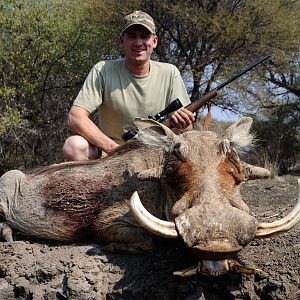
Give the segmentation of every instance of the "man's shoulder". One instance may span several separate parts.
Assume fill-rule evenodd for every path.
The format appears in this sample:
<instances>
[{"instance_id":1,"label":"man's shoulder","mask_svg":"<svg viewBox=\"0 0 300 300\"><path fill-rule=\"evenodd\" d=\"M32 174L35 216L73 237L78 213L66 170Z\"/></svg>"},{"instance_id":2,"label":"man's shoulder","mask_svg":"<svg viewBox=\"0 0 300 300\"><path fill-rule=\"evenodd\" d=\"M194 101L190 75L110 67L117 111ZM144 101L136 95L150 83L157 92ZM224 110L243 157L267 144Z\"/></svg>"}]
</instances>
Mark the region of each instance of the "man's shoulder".
<instances>
[{"instance_id":1,"label":"man's shoulder","mask_svg":"<svg viewBox=\"0 0 300 300\"><path fill-rule=\"evenodd\" d=\"M123 65L123 59L117 59L113 60L104 60L97 63L93 68L98 71L107 70L107 71L111 71L117 68L121 68Z\"/></svg>"},{"instance_id":2,"label":"man's shoulder","mask_svg":"<svg viewBox=\"0 0 300 300\"><path fill-rule=\"evenodd\" d=\"M170 63L154 61L151 61L152 66L160 72L173 73L175 73L179 72L177 67L174 65Z\"/></svg>"}]
</instances>

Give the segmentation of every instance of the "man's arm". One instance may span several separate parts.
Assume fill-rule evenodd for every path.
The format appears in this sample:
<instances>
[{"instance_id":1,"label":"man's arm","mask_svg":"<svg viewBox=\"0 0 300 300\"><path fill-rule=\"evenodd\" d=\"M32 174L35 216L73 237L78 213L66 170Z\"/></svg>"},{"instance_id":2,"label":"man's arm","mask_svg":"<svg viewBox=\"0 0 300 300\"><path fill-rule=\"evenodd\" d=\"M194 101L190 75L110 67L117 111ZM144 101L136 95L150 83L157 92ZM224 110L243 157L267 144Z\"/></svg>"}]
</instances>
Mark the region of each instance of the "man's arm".
<instances>
[{"instance_id":1,"label":"man's arm","mask_svg":"<svg viewBox=\"0 0 300 300\"><path fill-rule=\"evenodd\" d=\"M115 149L119 146L119 145L103 133L101 131L93 122L89 117L90 113L86 110L78 106L73 105L68 113L67 122L67 126L71 129L73 133L77 134L83 137L93 145L98 148L109 154Z\"/></svg>"}]
</instances>

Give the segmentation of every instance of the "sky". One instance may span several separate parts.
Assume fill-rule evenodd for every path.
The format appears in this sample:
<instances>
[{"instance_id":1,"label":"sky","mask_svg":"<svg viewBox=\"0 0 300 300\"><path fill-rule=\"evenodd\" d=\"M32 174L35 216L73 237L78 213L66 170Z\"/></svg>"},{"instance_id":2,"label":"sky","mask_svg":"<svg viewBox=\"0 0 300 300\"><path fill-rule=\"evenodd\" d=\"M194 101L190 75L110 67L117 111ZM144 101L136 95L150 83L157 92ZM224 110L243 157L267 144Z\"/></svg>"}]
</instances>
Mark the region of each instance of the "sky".
<instances>
[{"instance_id":1,"label":"sky","mask_svg":"<svg viewBox=\"0 0 300 300\"><path fill-rule=\"evenodd\" d=\"M238 114L234 114L231 112L222 110L221 108L214 106L212 106L212 118L218 121L235 121L239 120L240 116ZM205 116L207 112L207 110L206 109L203 113L202 111L203 116Z\"/></svg>"}]
</instances>

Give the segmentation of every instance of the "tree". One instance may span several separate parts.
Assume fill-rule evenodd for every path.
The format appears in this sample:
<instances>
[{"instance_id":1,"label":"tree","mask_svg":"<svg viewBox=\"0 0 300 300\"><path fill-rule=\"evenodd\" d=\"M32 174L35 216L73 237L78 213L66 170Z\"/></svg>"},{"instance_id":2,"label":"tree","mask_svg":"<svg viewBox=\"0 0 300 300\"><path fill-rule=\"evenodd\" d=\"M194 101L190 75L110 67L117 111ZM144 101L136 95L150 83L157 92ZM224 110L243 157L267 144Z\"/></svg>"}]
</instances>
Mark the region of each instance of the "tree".
<instances>
[{"instance_id":1,"label":"tree","mask_svg":"<svg viewBox=\"0 0 300 300\"><path fill-rule=\"evenodd\" d=\"M110 28L91 23L86 14L88 3L82 4L78 1L47 1L21 0L19 1L0 1L1 48L0 53L1 72L0 77L0 150L1 156L0 170L4 171L16 166L25 168L35 165L47 164L56 161L61 161L62 157L61 149L63 141L67 135L65 120L69 108L80 88L91 66L113 49L111 40L107 41L105 36Z\"/></svg>"},{"instance_id":2,"label":"tree","mask_svg":"<svg viewBox=\"0 0 300 300\"><path fill-rule=\"evenodd\" d=\"M275 62L279 57L285 61L290 58L291 54L299 50L299 43L300 39L299 32L299 1L287 1L283 0L267 1L227 0L205 1L160 1L143 1L157 22L160 41L157 51L157 55L160 60L176 64L185 76L192 100L195 100L215 86L218 82L223 80L265 53L271 53ZM260 83L263 79L250 75L245 77L245 81L231 85L214 104L223 108L236 111L240 109L241 94L250 82L257 79Z\"/></svg>"},{"instance_id":3,"label":"tree","mask_svg":"<svg viewBox=\"0 0 300 300\"><path fill-rule=\"evenodd\" d=\"M259 119L255 118L253 129L256 133L257 145L255 152L256 160L259 160L262 165L267 165L273 169L275 174L277 173L282 174L287 172L292 167L294 167L299 159L300 145L299 124L299 118L293 118L290 116L290 112L285 105L282 105L268 111L268 116L264 119Z\"/></svg>"},{"instance_id":4,"label":"tree","mask_svg":"<svg viewBox=\"0 0 300 300\"><path fill-rule=\"evenodd\" d=\"M252 101L248 103L248 114L260 116L260 118L255 118L255 127L260 146L257 150L258 157L262 157L272 165L278 167L280 173L285 173L292 167L294 167L300 159L299 153L300 151L300 88L299 55L295 55L287 64L271 61L264 74L265 80L269 82L265 89L257 85L256 90L252 89L250 93Z\"/></svg>"}]
</instances>

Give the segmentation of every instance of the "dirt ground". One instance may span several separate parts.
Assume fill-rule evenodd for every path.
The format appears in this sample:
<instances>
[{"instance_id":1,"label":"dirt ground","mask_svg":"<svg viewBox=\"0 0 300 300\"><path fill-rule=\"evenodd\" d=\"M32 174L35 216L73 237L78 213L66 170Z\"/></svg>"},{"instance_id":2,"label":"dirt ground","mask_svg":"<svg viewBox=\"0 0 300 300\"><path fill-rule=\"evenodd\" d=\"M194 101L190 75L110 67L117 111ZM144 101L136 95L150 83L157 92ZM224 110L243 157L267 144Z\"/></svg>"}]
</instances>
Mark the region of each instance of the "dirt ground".
<instances>
[{"instance_id":1,"label":"dirt ground","mask_svg":"<svg viewBox=\"0 0 300 300\"><path fill-rule=\"evenodd\" d=\"M153 254L136 255L120 254L113 254L103 251L100 245L92 244L65 244L31 239L15 234L16 242L0 244L0 299L37 299L90 299L158 299L163 300L172 299L205 299L209 300L224 299L300 299L300 224L297 227L285 234L275 238L262 240L255 240L238 254L237 260L246 266L260 268L261 272L252 276L248 276L231 273L215 278L209 278L200 274L187 278L182 278L172 275L174 271L183 269L196 262L195 258L181 243L172 241L167 248ZM259 220L270 221L277 219L287 214L295 204L297 192L297 177L289 175L275 179L257 180L245 183L241 189L245 200L252 209L253 213Z\"/></svg>"}]
</instances>

